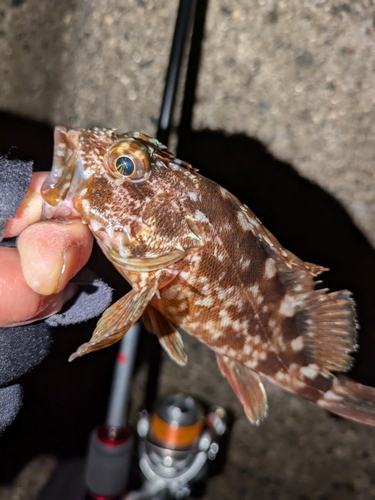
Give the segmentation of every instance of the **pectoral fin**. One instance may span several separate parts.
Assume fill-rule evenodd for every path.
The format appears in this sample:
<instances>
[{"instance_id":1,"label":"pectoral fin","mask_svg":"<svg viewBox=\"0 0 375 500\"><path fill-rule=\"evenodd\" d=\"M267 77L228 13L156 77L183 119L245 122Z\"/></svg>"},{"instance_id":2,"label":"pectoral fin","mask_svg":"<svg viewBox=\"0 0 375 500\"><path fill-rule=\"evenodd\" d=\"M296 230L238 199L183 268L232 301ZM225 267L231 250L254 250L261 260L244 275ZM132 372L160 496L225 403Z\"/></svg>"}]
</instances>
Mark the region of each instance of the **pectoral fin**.
<instances>
[{"instance_id":1,"label":"pectoral fin","mask_svg":"<svg viewBox=\"0 0 375 500\"><path fill-rule=\"evenodd\" d=\"M161 313L151 306L148 306L144 312L142 318L147 329L156 334L161 345L171 359L176 362L179 366L186 366L188 358L184 350L183 342L181 336L172 323L161 314Z\"/></svg>"},{"instance_id":2,"label":"pectoral fin","mask_svg":"<svg viewBox=\"0 0 375 500\"><path fill-rule=\"evenodd\" d=\"M267 417L268 408L266 392L258 374L235 361L226 357L216 353L217 362L222 373L226 378L237 396L243 405L245 413L248 419L252 424L259 425L262 420Z\"/></svg>"},{"instance_id":3,"label":"pectoral fin","mask_svg":"<svg viewBox=\"0 0 375 500\"><path fill-rule=\"evenodd\" d=\"M155 278L151 283L140 290L133 290L127 294L106 310L98 322L95 330L89 342L83 344L69 357L69 361L88 353L108 346L120 340L130 328L140 317L157 290L159 282L159 278Z\"/></svg>"}]
</instances>

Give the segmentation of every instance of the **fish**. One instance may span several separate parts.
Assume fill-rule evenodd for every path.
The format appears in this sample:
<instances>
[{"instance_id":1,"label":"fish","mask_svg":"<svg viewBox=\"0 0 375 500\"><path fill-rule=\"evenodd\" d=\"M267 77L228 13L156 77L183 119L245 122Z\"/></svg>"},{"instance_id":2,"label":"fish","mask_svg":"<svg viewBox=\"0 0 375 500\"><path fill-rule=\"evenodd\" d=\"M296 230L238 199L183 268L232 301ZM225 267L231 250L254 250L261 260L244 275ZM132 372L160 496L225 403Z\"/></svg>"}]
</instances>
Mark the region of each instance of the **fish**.
<instances>
[{"instance_id":1,"label":"fish","mask_svg":"<svg viewBox=\"0 0 375 500\"><path fill-rule=\"evenodd\" d=\"M122 338L133 324L141 318L147 329L157 335L161 345L172 360L182 367L188 362L181 333L186 331L214 351L220 369L242 404L248 421L257 426L268 414L268 401L262 380L266 379L338 416L375 426L375 389L355 382L341 375L352 366L352 354L357 348L357 323L354 300L349 290L333 291L317 287L316 277L327 270L321 266L305 262L283 247L247 206L224 188L199 174L191 165L179 159L157 140L138 132L118 134L115 129L96 128L82 129L60 126L55 129L54 165L41 190L44 201L43 217L64 222L78 218L89 227L103 252L132 287L131 291L108 308L99 320L90 341L81 345L69 360L113 344Z\"/></svg>"}]
</instances>

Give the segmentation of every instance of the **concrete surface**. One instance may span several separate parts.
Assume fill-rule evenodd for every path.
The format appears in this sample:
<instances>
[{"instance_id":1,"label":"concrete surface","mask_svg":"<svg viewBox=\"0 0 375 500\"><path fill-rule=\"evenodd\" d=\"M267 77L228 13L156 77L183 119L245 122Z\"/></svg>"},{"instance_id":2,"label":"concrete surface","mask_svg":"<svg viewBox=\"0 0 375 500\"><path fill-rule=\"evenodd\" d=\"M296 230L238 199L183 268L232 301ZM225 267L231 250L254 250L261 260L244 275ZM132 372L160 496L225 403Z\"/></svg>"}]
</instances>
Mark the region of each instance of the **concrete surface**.
<instances>
[{"instance_id":1,"label":"concrete surface","mask_svg":"<svg viewBox=\"0 0 375 500\"><path fill-rule=\"evenodd\" d=\"M375 6L371 1L299 0L276 1L270 0L254 0L245 2L211 2L199 89L199 98L195 114L195 126L226 130L227 132L242 131L263 141L276 156L292 163L301 174L318 183L342 202L355 221L371 241L375 243L375 192L374 188L375 90L374 75L375 31L374 24Z\"/></svg>"},{"instance_id":2,"label":"concrete surface","mask_svg":"<svg viewBox=\"0 0 375 500\"><path fill-rule=\"evenodd\" d=\"M276 157L288 161L306 178L316 182L343 204L348 213L370 241L375 242L375 178L373 142L375 138L375 52L374 3L369 0L350 1L322 0L247 0L239 1L211 0L207 17L207 27L193 127L244 133L262 141ZM113 126L125 131L137 129L152 135L155 130L176 10L177 1L107 0L49 2L45 0L0 0L0 109L37 119L79 126ZM192 339L186 339L191 361L188 369L181 370L168 361L163 364L162 391L184 390L232 409L236 418L229 449L228 462L222 475L211 479L205 499L321 499L364 500L375 498L375 472L374 429L335 419L313 406L269 386L270 417L260 428L251 427L244 418L240 405L219 373L211 353ZM0 490L0 500L33 500L36 486L19 488L19 481ZM134 386L134 408L138 408L137 395L145 382L141 371ZM50 471L54 460L48 458L45 470Z\"/></svg>"}]
</instances>

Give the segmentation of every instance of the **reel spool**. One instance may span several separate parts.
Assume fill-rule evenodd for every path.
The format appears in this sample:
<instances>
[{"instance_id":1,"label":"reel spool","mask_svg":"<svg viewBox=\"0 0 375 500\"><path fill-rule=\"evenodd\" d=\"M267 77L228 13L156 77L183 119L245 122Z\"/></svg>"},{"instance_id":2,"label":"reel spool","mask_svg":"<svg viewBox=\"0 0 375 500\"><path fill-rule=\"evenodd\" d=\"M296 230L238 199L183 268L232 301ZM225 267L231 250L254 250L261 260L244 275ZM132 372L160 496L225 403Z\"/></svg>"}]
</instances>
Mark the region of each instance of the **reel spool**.
<instances>
[{"instance_id":1,"label":"reel spool","mask_svg":"<svg viewBox=\"0 0 375 500\"><path fill-rule=\"evenodd\" d=\"M141 439L139 447L139 466L146 479L140 491L130 493L126 498L130 500L153 498L173 498L179 500L187 497L191 492L191 485L203 479L207 472L207 459L214 460L219 450L218 439L225 433L227 417L225 410L218 406L211 406L207 414L191 396L180 394L174 394L163 399L158 405L154 413L150 415L145 411L141 412L137 427L137 431Z\"/></svg>"}]
</instances>

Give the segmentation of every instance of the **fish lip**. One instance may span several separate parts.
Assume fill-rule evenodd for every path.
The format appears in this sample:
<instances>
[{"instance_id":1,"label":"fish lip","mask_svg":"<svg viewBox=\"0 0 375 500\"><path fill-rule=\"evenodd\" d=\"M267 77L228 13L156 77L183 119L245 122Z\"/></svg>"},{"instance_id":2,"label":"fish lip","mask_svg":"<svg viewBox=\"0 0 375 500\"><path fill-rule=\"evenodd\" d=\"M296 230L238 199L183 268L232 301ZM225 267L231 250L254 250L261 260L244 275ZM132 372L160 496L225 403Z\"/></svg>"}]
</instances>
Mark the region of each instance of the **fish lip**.
<instances>
[{"instance_id":1,"label":"fish lip","mask_svg":"<svg viewBox=\"0 0 375 500\"><path fill-rule=\"evenodd\" d=\"M79 130L71 129L66 126L59 126L55 128L54 137L54 154L52 167L48 176L45 180L41 188L41 195L45 202L50 206L55 207L63 203L70 189L73 179L77 164L79 161Z\"/></svg>"},{"instance_id":2,"label":"fish lip","mask_svg":"<svg viewBox=\"0 0 375 500\"><path fill-rule=\"evenodd\" d=\"M48 176L45 180L41 188L41 194L44 201L42 209L42 219L47 220L54 218L63 221L69 221L81 218L80 214L75 208L74 204L75 196L80 193L86 179L83 169L83 163L80 152L80 129L71 129L66 126L59 126L55 128L54 139L54 155L52 168Z\"/></svg>"}]
</instances>

